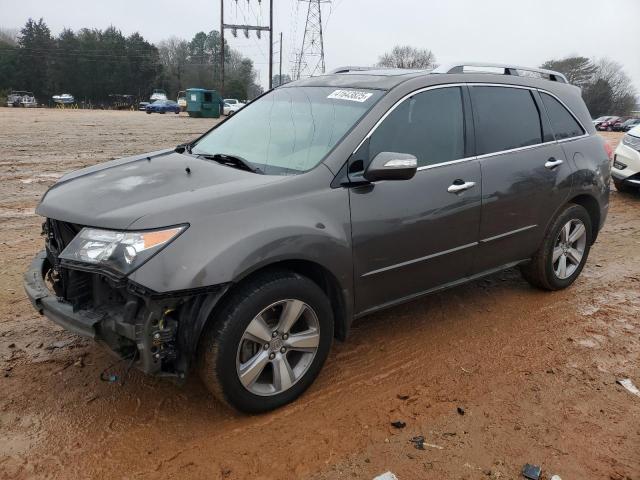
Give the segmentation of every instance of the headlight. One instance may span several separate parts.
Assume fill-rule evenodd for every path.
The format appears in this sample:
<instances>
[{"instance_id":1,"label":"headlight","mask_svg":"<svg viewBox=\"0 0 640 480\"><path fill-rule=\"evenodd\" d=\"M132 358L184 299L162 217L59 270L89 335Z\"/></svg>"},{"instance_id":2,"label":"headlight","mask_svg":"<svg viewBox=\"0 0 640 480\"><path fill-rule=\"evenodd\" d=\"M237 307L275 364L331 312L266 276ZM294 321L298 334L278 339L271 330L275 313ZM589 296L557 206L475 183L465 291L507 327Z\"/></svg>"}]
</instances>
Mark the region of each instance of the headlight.
<instances>
[{"instance_id":1,"label":"headlight","mask_svg":"<svg viewBox=\"0 0 640 480\"><path fill-rule=\"evenodd\" d=\"M186 229L186 225L167 229L135 232L106 230L91 228L83 228L58 256L62 261L77 262L102 267L126 275L140 266L152 256L166 246Z\"/></svg>"}]
</instances>

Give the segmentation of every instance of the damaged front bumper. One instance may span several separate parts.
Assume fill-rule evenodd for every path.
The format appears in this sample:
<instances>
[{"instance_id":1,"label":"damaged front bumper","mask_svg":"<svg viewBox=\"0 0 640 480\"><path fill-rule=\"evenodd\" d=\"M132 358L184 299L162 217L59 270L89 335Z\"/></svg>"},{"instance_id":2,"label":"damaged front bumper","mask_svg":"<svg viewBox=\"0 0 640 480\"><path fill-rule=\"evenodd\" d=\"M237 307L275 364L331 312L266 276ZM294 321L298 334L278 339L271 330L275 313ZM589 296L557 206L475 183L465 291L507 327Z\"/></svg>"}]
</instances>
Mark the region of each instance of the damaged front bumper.
<instances>
[{"instance_id":1,"label":"damaged front bumper","mask_svg":"<svg viewBox=\"0 0 640 480\"><path fill-rule=\"evenodd\" d=\"M149 291L124 279L117 281L97 273L85 273L84 288L91 293L90 299L80 306L58 296L50 290L45 280L51 268L46 251L37 254L24 276L24 287L27 295L36 310L65 329L84 337L91 338L105 346L122 359L132 359L137 367L148 374L184 378L197 348L199 336L215 305L228 288L224 285L198 291L175 292L168 294L158 294Z\"/></svg>"}]
</instances>

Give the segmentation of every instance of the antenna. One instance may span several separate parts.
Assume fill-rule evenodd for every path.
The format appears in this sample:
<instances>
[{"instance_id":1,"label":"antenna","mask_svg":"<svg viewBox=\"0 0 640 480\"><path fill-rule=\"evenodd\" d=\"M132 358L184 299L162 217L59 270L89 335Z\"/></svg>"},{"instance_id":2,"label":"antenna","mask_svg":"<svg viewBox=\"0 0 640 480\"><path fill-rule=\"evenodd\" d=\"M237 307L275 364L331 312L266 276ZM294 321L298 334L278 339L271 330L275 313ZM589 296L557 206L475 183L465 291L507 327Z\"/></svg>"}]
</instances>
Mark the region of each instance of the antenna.
<instances>
[{"instance_id":1,"label":"antenna","mask_svg":"<svg viewBox=\"0 0 640 480\"><path fill-rule=\"evenodd\" d=\"M308 3L308 8L302 44L300 51L296 54L293 75L294 79L297 80L306 76L312 76L318 73L325 73L325 67L322 20L321 3L331 3L331 0L297 0L300 2Z\"/></svg>"}]
</instances>

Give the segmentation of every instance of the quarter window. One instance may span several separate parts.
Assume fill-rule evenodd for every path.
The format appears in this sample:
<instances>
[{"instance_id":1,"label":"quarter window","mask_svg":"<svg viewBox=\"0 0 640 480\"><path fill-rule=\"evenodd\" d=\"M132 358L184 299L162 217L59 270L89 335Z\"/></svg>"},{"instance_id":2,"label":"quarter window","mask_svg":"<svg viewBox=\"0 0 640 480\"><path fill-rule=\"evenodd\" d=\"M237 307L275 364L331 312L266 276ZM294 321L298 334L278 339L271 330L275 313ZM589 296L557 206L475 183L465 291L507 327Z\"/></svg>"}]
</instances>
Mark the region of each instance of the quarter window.
<instances>
[{"instance_id":1,"label":"quarter window","mask_svg":"<svg viewBox=\"0 0 640 480\"><path fill-rule=\"evenodd\" d=\"M475 87L471 87L473 107L476 123L476 141L477 151L479 155L513 149L542 143L545 136L544 126L542 119L530 90L518 88L498 87Z\"/></svg>"},{"instance_id":2,"label":"quarter window","mask_svg":"<svg viewBox=\"0 0 640 480\"><path fill-rule=\"evenodd\" d=\"M413 154L418 160L418 166L426 166L464 158L464 118L461 89L457 86L430 90L416 94L402 102L380 125L371 136L369 148L370 159L381 152L391 152Z\"/></svg>"},{"instance_id":3,"label":"quarter window","mask_svg":"<svg viewBox=\"0 0 640 480\"><path fill-rule=\"evenodd\" d=\"M567 109L556 99L552 96L543 92L540 92L543 102L550 120L551 125L556 137L558 140L580 136L585 133L583 129Z\"/></svg>"}]
</instances>

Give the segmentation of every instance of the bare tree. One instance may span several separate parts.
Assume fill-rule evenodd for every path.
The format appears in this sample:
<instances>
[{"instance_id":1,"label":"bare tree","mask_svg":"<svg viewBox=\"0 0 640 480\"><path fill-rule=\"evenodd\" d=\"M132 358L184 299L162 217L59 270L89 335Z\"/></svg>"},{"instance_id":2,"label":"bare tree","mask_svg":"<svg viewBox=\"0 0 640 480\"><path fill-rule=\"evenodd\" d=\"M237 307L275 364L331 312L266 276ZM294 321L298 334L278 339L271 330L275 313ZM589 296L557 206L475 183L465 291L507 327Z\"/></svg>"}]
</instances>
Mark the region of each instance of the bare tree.
<instances>
[{"instance_id":1,"label":"bare tree","mask_svg":"<svg viewBox=\"0 0 640 480\"><path fill-rule=\"evenodd\" d=\"M0 43L2 43L13 46L17 46L18 41L19 29L0 28Z\"/></svg>"},{"instance_id":2,"label":"bare tree","mask_svg":"<svg viewBox=\"0 0 640 480\"><path fill-rule=\"evenodd\" d=\"M594 81L604 81L611 87L611 111L618 114L623 115L629 114L636 104L636 92L629 77L624 71L622 65L614 61L607 58L602 58L596 62L597 70L594 76Z\"/></svg>"},{"instance_id":3,"label":"bare tree","mask_svg":"<svg viewBox=\"0 0 640 480\"><path fill-rule=\"evenodd\" d=\"M429 68L435 66L435 56L431 50L417 48L410 46L395 46L391 51L386 53L379 57L378 66L384 67L401 68L414 69Z\"/></svg>"},{"instance_id":4,"label":"bare tree","mask_svg":"<svg viewBox=\"0 0 640 480\"><path fill-rule=\"evenodd\" d=\"M550 60L544 63L541 68L562 72L567 78L570 83L582 87L592 83L593 77L597 70L597 66L589 58L577 56L578 57L568 57L558 60Z\"/></svg>"}]
</instances>

